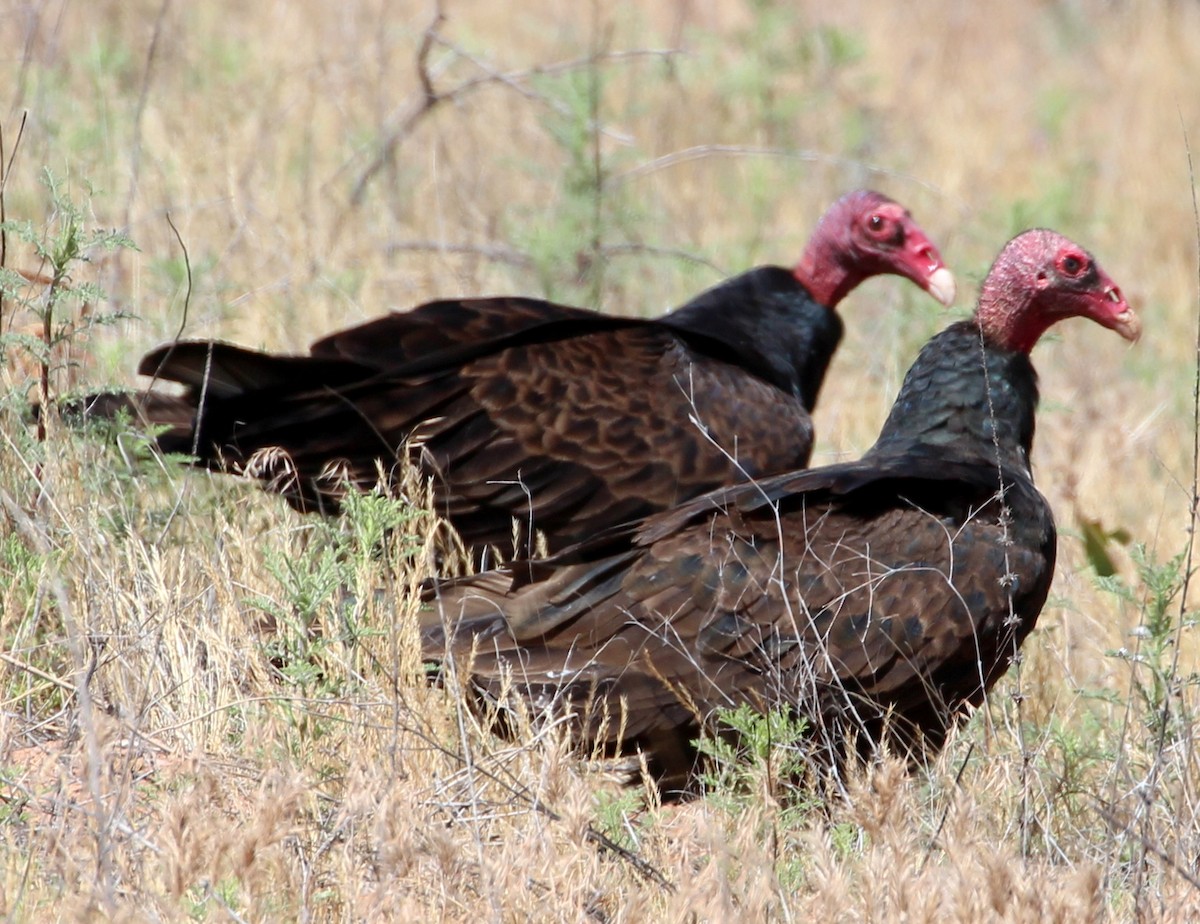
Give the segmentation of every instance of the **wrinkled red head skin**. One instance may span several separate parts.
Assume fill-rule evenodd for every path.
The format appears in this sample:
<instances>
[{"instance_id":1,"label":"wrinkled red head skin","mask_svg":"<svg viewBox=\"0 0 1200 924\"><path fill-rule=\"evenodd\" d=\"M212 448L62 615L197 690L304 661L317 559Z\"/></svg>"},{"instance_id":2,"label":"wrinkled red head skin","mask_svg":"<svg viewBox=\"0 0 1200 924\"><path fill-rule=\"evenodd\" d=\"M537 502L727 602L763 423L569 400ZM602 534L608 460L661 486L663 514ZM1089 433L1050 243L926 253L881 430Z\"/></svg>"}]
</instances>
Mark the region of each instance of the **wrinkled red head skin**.
<instances>
[{"instance_id":1,"label":"wrinkled red head skin","mask_svg":"<svg viewBox=\"0 0 1200 924\"><path fill-rule=\"evenodd\" d=\"M797 278L821 304L832 309L862 281L874 275L897 274L909 279L947 305L953 301L955 288L953 276L946 267L938 250L904 207L879 193L868 190L857 190L843 196L830 207L817 224L804 255L794 271Z\"/></svg>"},{"instance_id":2,"label":"wrinkled red head skin","mask_svg":"<svg viewBox=\"0 0 1200 924\"><path fill-rule=\"evenodd\" d=\"M1141 333L1141 320L1133 311L1115 283L1084 248L1057 232L1044 229L1034 229L1022 233L1007 243L994 263L982 286L976 317L986 338L996 346L1028 353L1051 325L1070 317L1084 317L1118 333L1127 340L1135 341Z\"/></svg>"}]
</instances>

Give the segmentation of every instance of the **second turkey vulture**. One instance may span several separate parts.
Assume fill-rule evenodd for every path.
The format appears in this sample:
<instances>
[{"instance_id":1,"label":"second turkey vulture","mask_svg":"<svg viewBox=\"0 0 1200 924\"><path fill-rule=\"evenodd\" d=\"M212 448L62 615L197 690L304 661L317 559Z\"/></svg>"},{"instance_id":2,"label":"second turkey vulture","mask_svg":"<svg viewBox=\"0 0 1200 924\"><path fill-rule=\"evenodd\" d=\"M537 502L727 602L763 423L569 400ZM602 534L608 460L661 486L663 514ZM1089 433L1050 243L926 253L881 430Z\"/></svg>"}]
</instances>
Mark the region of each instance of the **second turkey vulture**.
<instances>
[{"instance_id":1,"label":"second turkey vulture","mask_svg":"<svg viewBox=\"0 0 1200 924\"><path fill-rule=\"evenodd\" d=\"M531 299L499 298L436 302L378 319L320 340L307 356L271 355L219 343L187 342L164 346L144 357L138 371L188 386L184 395L94 399L102 414L130 404L137 415L169 427L157 441L164 450L194 454L199 465L254 474L302 510L336 511L346 484L369 488L402 459L407 444L422 472L433 479L437 511L451 521L467 544L511 546L514 518L528 538L541 529L553 550L612 524L654 512L718 486L806 465L812 448L811 411L843 326L834 308L861 280L883 272L904 275L948 304L955 285L938 252L904 208L876 192L857 191L840 198L820 220L796 268L761 267L727 281L657 320L621 318Z\"/></svg>"},{"instance_id":2,"label":"second turkey vulture","mask_svg":"<svg viewBox=\"0 0 1200 924\"><path fill-rule=\"evenodd\" d=\"M554 557L430 586L421 618L423 654L434 661L453 660L485 697L498 697L508 685L537 709L572 712L583 740L613 752L641 750L669 788L684 783L693 765L692 741L721 707L788 707L807 719L835 764L850 733L868 750L885 739L917 758L938 751L955 719L982 699L1007 668L1044 607L1054 568L1057 537L1050 508L1033 483L1029 461L1038 388L1028 353L1048 326L1079 315L1136 340L1141 322L1089 253L1057 233L1034 229L1008 242L984 281L974 319L953 324L926 344L907 375L877 441L861 460L725 487L638 523L613 528Z\"/></svg>"}]
</instances>

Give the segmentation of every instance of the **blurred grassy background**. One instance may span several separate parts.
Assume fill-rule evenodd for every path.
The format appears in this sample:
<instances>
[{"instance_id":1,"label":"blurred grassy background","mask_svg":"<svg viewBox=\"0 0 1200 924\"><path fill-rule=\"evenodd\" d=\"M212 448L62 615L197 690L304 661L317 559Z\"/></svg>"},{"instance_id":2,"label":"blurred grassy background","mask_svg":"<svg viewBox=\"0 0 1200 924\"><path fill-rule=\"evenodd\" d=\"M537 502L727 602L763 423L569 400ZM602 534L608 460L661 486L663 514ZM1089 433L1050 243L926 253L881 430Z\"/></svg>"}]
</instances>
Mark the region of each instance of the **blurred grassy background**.
<instances>
[{"instance_id":1,"label":"blurred grassy background","mask_svg":"<svg viewBox=\"0 0 1200 924\"><path fill-rule=\"evenodd\" d=\"M1099 895L1099 914L1145 913L1142 889L1149 880L1161 901L1184 881L1159 866L1153 878L1129 858L1154 856L1128 829L1107 848L1095 842L1112 819L1064 808L1077 783L1106 805L1164 757L1160 740L1134 760L1125 734L1140 712L1137 675L1113 650L1136 647L1150 592L1120 542L1107 548L1132 590L1124 603L1098 588L1080 530L1124 530L1161 562L1182 551L1191 525L1198 244L1187 143L1200 137L1200 5L1162 0L1013 0L1007 4L675 0L666 3L446 2L438 25L429 2L0 2L0 127L10 156L23 111L29 118L4 189L8 217L43 227L54 218L40 170L59 175L96 227L125 231L139 250L97 255L73 277L99 283L129 319L93 330L74 384L130 383L140 353L178 332L294 351L327 331L435 297L519 292L647 316L754 264L794 262L822 209L848 188L873 185L909 206L960 278L960 305L950 314L900 279L872 279L843 304L848 331L817 410L819 465L869 446L920 343L971 307L976 284L1006 239L1027 226L1051 226L1089 247L1145 317L1145 339L1134 348L1082 321L1065 325L1034 353L1044 386L1034 470L1060 521L1060 572L1019 681L1039 744L1063 759L1036 790L1049 819L1065 817L1078 842L1049 835L1036 859L1012 819L1032 801L1019 745L997 745L1010 759L971 792L997 794L980 822L1016 860L1000 874L979 851L960 870L964 920L981 883L1052 882L1029 899ZM145 501L119 456L57 443L44 461L14 433L0 447L0 471L11 496L51 498L5 553L1 647L11 652L4 715L13 780L27 781L34 742L69 741L70 688L29 682L28 665L64 679L86 658L70 639L107 638L97 694L122 742L131 727L161 743L164 754L196 753L188 779L221 779L225 760L250 763L245 780L338 778L333 815L379 826L342 801L353 790L410 806L388 822L398 824L426 797L370 776L397 743L376 725L368 743L353 721L310 751L288 744L295 725L248 710L243 699L278 694L277 655L248 614L260 594L291 607L285 557L309 555L311 524L246 487L168 474L167 501ZM868 905L875 849L893 842L852 814L860 840L833 846L819 821L802 835L815 860L798 892L731 874L670 900L626 881L608 920L695 913L720 920L725 898L773 917L820 908L849 888L851 920ZM418 855L440 857L441 890L400 889L399 904L356 904L351 895L375 844L326 875L326 905L304 892L303 908L333 917L437 908L446 918L519 915L522 906L473 853L472 830ZM10 854L0 895L25 920L85 882L109 882L88 912L223 915L201 880L215 875L204 859L177 860L170 886L149 874L123 891L98 874L30 869ZM683 868L738 845L711 846L704 809L661 820L647 850ZM296 907L293 867L285 861L259 885L247 872L221 901L258 915ZM546 880L554 915L579 915L578 892L609 876L583 843ZM1177 792L1161 818L1179 828L1166 852L1195 859L1194 762L1190 744L1175 757ZM303 824L287 814L270 842L333 836L320 802ZM256 790L240 804L195 798L187 811L246 821L267 798ZM947 874L944 861L917 870L912 843L901 836L885 857L915 882ZM910 793L909 834L931 838L942 804ZM0 379L9 398L28 391L29 365L12 343ZM1191 697L1197 646L1184 632L1180 684L1166 687ZM1065 756L1082 741L1092 764L1068 787ZM237 728L251 712L273 744L257 751ZM8 266L38 270L32 251L9 236ZM453 892L455 863L474 868L473 896ZM168 215L186 246L194 283L185 317L185 262ZM353 773L335 756L356 740L363 744ZM47 620L45 605L62 619L70 601L79 630ZM26 328L31 317L8 312L0 334ZM38 841L26 832L6 841L17 853ZM898 914L901 885L877 906ZM370 682L372 661L345 654ZM87 815L69 835L96 834ZM968 740L992 741L984 722Z\"/></svg>"}]
</instances>

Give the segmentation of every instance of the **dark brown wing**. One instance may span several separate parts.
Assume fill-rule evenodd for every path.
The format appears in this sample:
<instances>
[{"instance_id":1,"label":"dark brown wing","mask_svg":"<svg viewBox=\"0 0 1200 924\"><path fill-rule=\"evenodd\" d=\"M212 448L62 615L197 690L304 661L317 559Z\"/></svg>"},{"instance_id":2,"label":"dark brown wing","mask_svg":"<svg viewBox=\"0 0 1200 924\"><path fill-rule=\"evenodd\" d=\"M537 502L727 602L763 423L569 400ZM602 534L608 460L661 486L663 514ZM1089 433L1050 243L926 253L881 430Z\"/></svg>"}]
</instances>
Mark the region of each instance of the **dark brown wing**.
<instances>
[{"instance_id":1,"label":"dark brown wing","mask_svg":"<svg viewBox=\"0 0 1200 924\"><path fill-rule=\"evenodd\" d=\"M425 444L426 457L444 478L446 511L455 523L469 523L478 513L492 518L501 509L555 535L556 545L586 537L604 526L666 508L713 487L806 462L811 444L811 421L800 403L733 366L693 354L673 336L657 329L634 328L508 351L471 366L463 376L472 380L470 397L494 428L494 438L468 457L434 425Z\"/></svg>"},{"instance_id":2,"label":"dark brown wing","mask_svg":"<svg viewBox=\"0 0 1200 924\"><path fill-rule=\"evenodd\" d=\"M198 465L255 475L299 509L336 513L347 485L368 489L412 457L436 482L439 504L469 544L509 544L515 517L525 538L546 531L552 550L621 521L658 511L716 486L807 464L813 434L807 407L841 334L840 320L813 299L790 271L767 267L743 275L657 321L615 317L534 299L502 298L435 302L360 325L316 342L310 356L271 355L216 343L174 343L145 356L139 370L160 380L182 383L196 411L198 433L172 427L159 441L164 450L195 453Z\"/></svg>"},{"instance_id":3,"label":"dark brown wing","mask_svg":"<svg viewBox=\"0 0 1200 924\"><path fill-rule=\"evenodd\" d=\"M857 728L865 741L878 741L889 711L900 743L938 749L955 714L982 699L1035 621L1048 591L1054 560L1054 529L1047 506L1030 482L1014 475L1006 497L1013 515L1006 543L986 464L966 479L954 479L955 466L869 480L860 464L813 472L805 492L783 490L789 479L772 479L757 498L753 484L721 493L722 510L697 500L686 517L675 512L650 520L640 537L648 544L576 564L543 564L540 580L514 588L492 575L445 585L434 593L441 604L425 616L426 656L445 656L442 618L464 621L451 631L450 651L460 656L475 647L471 674L493 694L507 673L538 703L556 698L589 715L584 735L610 748L640 746L669 777L688 769L678 762L702 723L723 706L789 704L839 741L847 727ZM676 529L660 530L657 520L674 518Z\"/></svg>"},{"instance_id":4,"label":"dark brown wing","mask_svg":"<svg viewBox=\"0 0 1200 924\"><path fill-rule=\"evenodd\" d=\"M469 544L510 545L515 518L526 541L541 529L554 550L616 523L657 512L717 486L808 464L813 425L796 389L779 388L747 369L736 352L665 324L612 317L537 300L516 298L437 302L340 332L313 345L313 356L272 355L218 343L184 342L163 347L144 357L139 371L189 388L182 400L196 406L199 434L173 423L159 441L164 450L197 454L198 465L245 472L265 481L298 509L336 512L347 485L368 489L412 459L434 480L437 503Z\"/></svg>"},{"instance_id":5,"label":"dark brown wing","mask_svg":"<svg viewBox=\"0 0 1200 924\"><path fill-rule=\"evenodd\" d=\"M610 320L594 311L531 298L515 297L492 297L471 299L434 301L403 312L394 312L317 340L311 347L311 355L317 358L347 360L380 372L407 366L417 361L445 355L456 348L488 345L523 334L544 325L567 321L583 324L603 323Z\"/></svg>"},{"instance_id":6,"label":"dark brown wing","mask_svg":"<svg viewBox=\"0 0 1200 924\"><path fill-rule=\"evenodd\" d=\"M398 459L402 447L413 442L414 459L434 480L437 504L469 543L508 543L513 518L548 533L557 548L611 524L660 510L718 485L806 463L811 447L811 420L800 402L731 365L693 354L670 332L650 326L636 326L529 344L476 358L459 367L422 374L388 373L349 387L270 396L270 403L239 402L227 412L232 420L225 455L246 459L259 449L280 446L297 472L300 503L335 501L340 487L322 475L331 468L354 484L371 485L377 480L377 458Z\"/></svg>"}]
</instances>

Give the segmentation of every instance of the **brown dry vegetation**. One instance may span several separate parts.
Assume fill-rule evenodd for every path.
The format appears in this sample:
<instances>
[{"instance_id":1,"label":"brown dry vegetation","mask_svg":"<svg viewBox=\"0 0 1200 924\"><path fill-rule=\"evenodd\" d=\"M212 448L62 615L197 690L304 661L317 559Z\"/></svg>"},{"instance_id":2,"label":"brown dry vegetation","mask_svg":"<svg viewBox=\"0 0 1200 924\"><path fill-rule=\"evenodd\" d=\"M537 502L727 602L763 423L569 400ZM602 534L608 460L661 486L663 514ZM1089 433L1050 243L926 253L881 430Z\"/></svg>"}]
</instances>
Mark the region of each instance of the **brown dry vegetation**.
<instances>
[{"instance_id":1,"label":"brown dry vegetation","mask_svg":"<svg viewBox=\"0 0 1200 924\"><path fill-rule=\"evenodd\" d=\"M0 440L0 910L16 920L710 920L1193 920L1200 915L1200 772L1192 734L1197 646L1174 590L1185 566L1163 569L1164 622L1153 625L1155 591L1126 546L1109 544L1128 598L1101 589L1080 537L1083 522L1126 531L1161 566L1183 551L1191 528L1197 243L1185 135L1200 139L1200 5L1162 0L839 2L506 3L449 0L425 61L434 97L425 105L416 61L434 10L428 2L169 3L150 0L0 2L0 116L7 159L24 109L30 116L4 192L7 216L53 232L57 220L39 172L51 167L95 228L120 228L140 249L94 253L71 274L108 292L89 319L117 309L137 317L70 333L75 382L128 382L139 353L178 332L297 351L322 332L433 297L513 291L650 315L751 264L794 260L820 210L845 189L872 184L908 204L960 276L960 317L992 255L1019 228L1049 225L1088 245L1144 314L1146 335L1137 348L1077 321L1036 350L1045 395L1034 463L1061 525L1059 575L1024 661L928 772L911 777L885 762L821 809L758 775L700 801L665 807L617 784L545 732L508 743L479 732L453 695L424 685L406 627L431 520L371 504L344 525L305 520L251 487L148 459L128 436L116 446L54 430L38 445L19 416L34 377L24 341L4 341ZM899 280L872 280L845 303L849 332L818 409L819 464L869 445L916 347L947 319L931 300ZM386 515L406 516L399 541L378 555L370 528ZM5 298L0 333L32 329L32 307ZM8 235L7 266L45 272L28 244ZM184 257L166 216L186 245L194 284L186 302ZM627 858L597 844L601 833L629 849Z\"/></svg>"}]
</instances>

